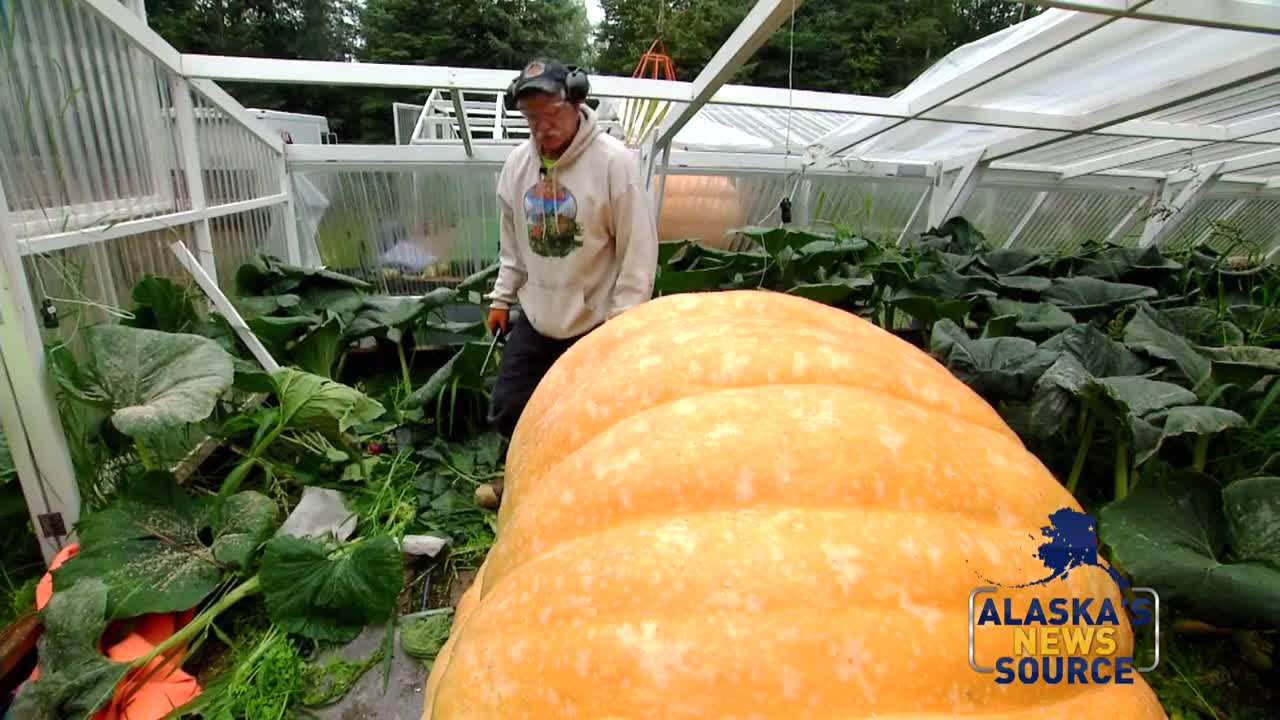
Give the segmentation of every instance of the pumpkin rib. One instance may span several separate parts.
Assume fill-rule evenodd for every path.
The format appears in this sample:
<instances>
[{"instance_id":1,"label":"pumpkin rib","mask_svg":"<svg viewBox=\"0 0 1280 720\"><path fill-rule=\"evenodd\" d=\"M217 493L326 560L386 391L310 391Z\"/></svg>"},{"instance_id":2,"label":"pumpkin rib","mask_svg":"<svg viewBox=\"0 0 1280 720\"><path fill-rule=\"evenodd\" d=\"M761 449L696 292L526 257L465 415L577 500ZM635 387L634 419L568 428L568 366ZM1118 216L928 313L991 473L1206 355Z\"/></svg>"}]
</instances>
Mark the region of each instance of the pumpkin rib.
<instances>
[{"instance_id":1,"label":"pumpkin rib","mask_svg":"<svg viewBox=\"0 0 1280 720\"><path fill-rule=\"evenodd\" d=\"M596 433L565 453L542 473L531 477L527 483L508 481L504 493L504 507L508 516L524 500L525 487L538 487L560 467L570 461L599 438L628 422L667 410L683 402L700 402L716 395L766 389L784 392L789 389L802 391L815 388L827 387L841 391L881 397L893 404L897 404L963 424L982 435L1004 442L1011 453L1026 453L1025 445L1019 440L981 425L975 424L967 418L939 409L920 405L912 400L900 397L877 388L870 388L840 383L816 383L758 383L743 385L710 387L704 390L665 400L642 408L633 413L618 417L616 422L600 428ZM1053 475L1038 460L1031 456L1044 472Z\"/></svg>"},{"instance_id":2,"label":"pumpkin rib","mask_svg":"<svg viewBox=\"0 0 1280 720\"><path fill-rule=\"evenodd\" d=\"M779 518L789 516L816 518L813 522L832 525L853 514L849 527L874 525L884 530L909 524L921 511L874 508L842 509L763 505L746 512L740 509L687 511L675 514L666 522L653 523L655 515L621 521L595 531L558 541L555 545L506 568L491 567L480 596L486 602L495 602L501 591L548 566L574 569L589 577L594 588L609 587L608 572L591 564L612 548L660 539L664 529L681 523L691 529L678 542L689 544L688 555L708 544L717 552L728 551L701 527L722 519L736 538L747 535L748 541L737 549L738 557L745 559L744 565L759 565L758 570L797 564L800 560L813 560L817 571L831 575L836 571L815 561L823 554L829 567L836 564L822 544L838 548L851 547L858 537L843 537L829 531L827 537L803 537L811 525L788 535ZM1038 544L1025 529L978 525L957 512L928 512L942 539L953 539L952 544L994 549L998 557L989 561L996 565L1022 548L1029 551ZM1119 599L1108 575L1099 568L1086 568L1071 574L1069 586L1078 585L1094 596L1100 590ZM763 551L749 540L751 531L769 532L778 559L766 562L754 551ZM667 563L678 562L686 553L671 552L671 548L645 544L645 559L666 558ZM918 557L903 558L921 563L932 548L941 559L953 549L923 538ZM1043 577L1042 565L1029 563L1030 571L997 580L1008 584L1021 583ZM971 582L961 584L960 590L967 591L988 583L976 569ZM864 578L865 569L858 569L857 557L849 559L851 575ZM1038 585L1014 593L1029 596L1041 592ZM628 579L625 571L619 571L620 582ZM606 569L615 561L599 561ZM912 535L909 542L914 545L920 536ZM914 605L929 600L923 594ZM934 584L928 592L938 590Z\"/></svg>"},{"instance_id":3,"label":"pumpkin rib","mask_svg":"<svg viewBox=\"0 0 1280 720\"><path fill-rule=\"evenodd\" d=\"M593 440L620 424L651 411L672 406L682 402L720 393L762 388L795 389L803 389L827 387L880 395L890 401L907 405L927 413L934 413L951 420L968 425L978 431L1002 438L1019 451L1025 451L1025 445L1009 430L1005 432L977 423L970 419L943 409L920 404L912 399L902 397L881 389L864 387L850 384L817 382L807 383L779 383L758 382L738 385L722 385L709 387L647 405L627 415L617 416L616 421L598 428L595 433L565 452L558 463L571 456ZM519 483L511 483L509 497L518 493Z\"/></svg>"},{"instance_id":4,"label":"pumpkin rib","mask_svg":"<svg viewBox=\"0 0 1280 720\"><path fill-rule=\"evenodd\" d=\"M472 632L469 643L455 659L464 684L441 688L452 695L473 683L478 684L465 713L448 693L437 696L446 717L551 717L564 711L545 697L548 689L563 697L581 697L588 707L636 717L699 718L710 716L698 698L714 696L717 709L729 716L806 717L802 712L780 715L789 675L798 667L805 668L798 693L817 694L823 717L840 716L872 704L888 713L936 712L947 706L981 718L983 705L1028 705L1047 688L1021 685L997 686L992 677L973 672L967 662L967 633L962 630L923 635L912 632L917 626L907 614L875 608L846 607L817 616L801 607L788 612L745 614L739 611L713 611L646 622L583 621L579 626L525 628L517 645L510 644L501 622ZM1072 704L1097 686L1063 684L1050 687L1046 705ZM884 641L913 636L929 639L919 654ZM598 684L616 688L608 697L580 689ZM1135 691L1112 685L1099 694L1122 695ZM688 705L682 713L672 709L681 699ZM961 700L966 694L972 698L970 708ZM790 699L798 711L800 697Z\"/></svg>"}]
</instances>

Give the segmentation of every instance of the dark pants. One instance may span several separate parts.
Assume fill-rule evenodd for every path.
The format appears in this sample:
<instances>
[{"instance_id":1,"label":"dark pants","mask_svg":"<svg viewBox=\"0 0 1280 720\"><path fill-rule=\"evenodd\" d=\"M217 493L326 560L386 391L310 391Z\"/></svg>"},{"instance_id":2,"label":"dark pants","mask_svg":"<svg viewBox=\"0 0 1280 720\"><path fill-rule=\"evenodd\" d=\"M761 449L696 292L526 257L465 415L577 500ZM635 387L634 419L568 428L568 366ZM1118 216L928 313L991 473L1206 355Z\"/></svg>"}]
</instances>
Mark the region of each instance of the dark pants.
<instances>
[{"instance_id":1,"label":"dark pants","mask_svg":"<svg viewBox=\"0 0 1280 720\"><path fill-rule=\"evenodd\" d=\"M489 421L505 439L509 440L528 401L545 374L564 352L583 336L566 339L551 338L540 333L532 327L522 313L512 312L489 410Z\"/></svg>"}]
</instances>

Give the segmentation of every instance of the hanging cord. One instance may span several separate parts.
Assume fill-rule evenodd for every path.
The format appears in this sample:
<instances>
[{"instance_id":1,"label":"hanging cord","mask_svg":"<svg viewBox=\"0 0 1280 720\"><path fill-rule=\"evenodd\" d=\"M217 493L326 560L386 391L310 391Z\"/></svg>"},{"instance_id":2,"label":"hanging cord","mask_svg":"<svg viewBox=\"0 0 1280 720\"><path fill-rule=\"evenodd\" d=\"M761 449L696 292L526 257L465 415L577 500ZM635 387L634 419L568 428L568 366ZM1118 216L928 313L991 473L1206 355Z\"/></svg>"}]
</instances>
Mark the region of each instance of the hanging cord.
<instances>
[{"instance_id":1,"label":"hanging cord","mask_svg":"<svg viewBox=\"0 0 1280 720\"><path fill-rule=\"evenodd\" d=\"M792 0L789 33L788 83L789 99L786 117L784 160L784 169L787 169L791 154L791 146L792 118L794 103L794 39L796 4L796 0ZM803 162L798 171L789 171L784 177L784 185L794 179L790 190L786 192L783 198L787 203L791 203L804 175L804 167ZM779 212L782 206L781 202L773 206L768 213L753 224L759 226L770 220L774 214Z\"/></svg>"}]
</instances>

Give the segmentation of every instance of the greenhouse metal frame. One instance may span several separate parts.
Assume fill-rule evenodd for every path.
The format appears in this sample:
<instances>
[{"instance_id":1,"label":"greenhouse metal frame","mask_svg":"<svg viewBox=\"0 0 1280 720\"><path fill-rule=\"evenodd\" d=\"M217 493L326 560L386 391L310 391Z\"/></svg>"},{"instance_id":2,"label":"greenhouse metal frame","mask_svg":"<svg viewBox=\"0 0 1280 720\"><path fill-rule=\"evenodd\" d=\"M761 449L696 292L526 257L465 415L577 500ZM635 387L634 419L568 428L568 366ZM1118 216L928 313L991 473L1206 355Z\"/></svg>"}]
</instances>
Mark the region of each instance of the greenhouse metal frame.
<instances>
[{"instance_id":1,"label":"greenhouse metal frame","mask_svg":"<svg viewBox=\"0 0 1280 720\"><path fill-rule=\"evenodd\" d=\"M635 147L660 216L668 176L727 176L756 182L753 213L768 221L782 196L793 198L797 226L834 222L823 207L873 205L878 231L906 238L962 214L1006 247L1037 242L1066 250L1083 236L1148 245L1206 242L1219 224L1231 222L1273 263L1280 244L1280 3L1244 0L1024 0L1048 8L1039 16L951 53L894 98L729 84L732 74L774 33L785 33L801 0L759 0L701 72L691 82L594 76L591 94L603 103L606 124ZM319 265L315 228L330 198L311 181L337 177L366 203L384 202L376 183L422 171L454 184L458 202L479 202L475 215L488 213L492 176L529 131L502 101L512 70L223 57L181 54L147 26L143 0L0 1L6 34L0 161L0 415L46 561L72 538L81 500L48 372L42 323L47 304L57 302L109 319L139 274L192 275L234 325L237 317L227 297L238 261L265 250L296 264ZM396 145L289 144L218 85L227 81L398 88L431 92L424 106L395 104ZM72 279L54 256L82 263L85 275Z\"/></svg>"}]
</instances>

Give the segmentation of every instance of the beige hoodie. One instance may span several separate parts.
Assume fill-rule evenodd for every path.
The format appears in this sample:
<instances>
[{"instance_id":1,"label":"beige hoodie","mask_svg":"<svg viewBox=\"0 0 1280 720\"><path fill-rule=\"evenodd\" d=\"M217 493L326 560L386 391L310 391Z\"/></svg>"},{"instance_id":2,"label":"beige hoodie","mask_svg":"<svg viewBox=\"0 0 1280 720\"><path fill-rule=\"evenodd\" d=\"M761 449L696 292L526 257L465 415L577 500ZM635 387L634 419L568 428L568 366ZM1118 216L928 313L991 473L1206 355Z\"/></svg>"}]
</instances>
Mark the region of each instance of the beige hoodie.
<instances>
[{"instance_id":1,"label":"beige hoodie","mask_svg":"<svg viewBox=\"0 0 1280 720\"><path fill-rule=\"evenodd\" d=\"M542 334L559 339L577 336L631 307L648 300L652 295L658 260L658 238L655 218L641 174L637 155L598 126L595 112L585 106L577 135L551 169L546 171L532 139L518 146L508 157L498 180L498 203L501 217L500 268L493 292L487 296L494 307L505 308L518 302L531 325Z\"/></svg>"}]
</instances>

